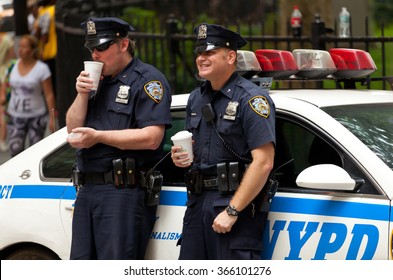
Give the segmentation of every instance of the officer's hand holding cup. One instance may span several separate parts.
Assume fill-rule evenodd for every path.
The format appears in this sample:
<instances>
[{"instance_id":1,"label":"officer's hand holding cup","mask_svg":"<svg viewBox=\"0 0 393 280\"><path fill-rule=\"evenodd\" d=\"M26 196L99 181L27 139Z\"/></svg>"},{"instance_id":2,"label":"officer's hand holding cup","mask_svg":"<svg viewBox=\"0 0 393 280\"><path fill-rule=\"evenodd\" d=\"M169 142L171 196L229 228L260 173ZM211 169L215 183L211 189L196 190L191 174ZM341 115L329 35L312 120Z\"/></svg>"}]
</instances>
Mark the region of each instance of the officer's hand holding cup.
<instances>
[{"instance_id":1,"label":"officer's hand holding cup","mask_svg":"<svg viewBox=\"0 0 393 280\"><path fill-rule=\"evenodd\" d=\"M193 156L192 137L192 133L189 132L185 130L184 131L180 131L171 137L172 143L173 141L174 146L178 146L181 147L181 150L176 152L187 153L187 156L179 158L179 159L183 159L187 157L190 159L181 163L181 164L186 165L190 164L193 160Z\"/></svg>"},{"instance_id":2,"label":"officer's hand holding cup","mask_svg":"<svg viewBox=\"0 0 393 280\"><path fill-rule=\"evenodd\" d=\"M101 76L103 65L103 63L102 62L94 61L84 61L84 70L89 73L89 78L93 79L93 86L91 89L91 91L95 92L97 90Z\"/></svg>"}]
</instances>

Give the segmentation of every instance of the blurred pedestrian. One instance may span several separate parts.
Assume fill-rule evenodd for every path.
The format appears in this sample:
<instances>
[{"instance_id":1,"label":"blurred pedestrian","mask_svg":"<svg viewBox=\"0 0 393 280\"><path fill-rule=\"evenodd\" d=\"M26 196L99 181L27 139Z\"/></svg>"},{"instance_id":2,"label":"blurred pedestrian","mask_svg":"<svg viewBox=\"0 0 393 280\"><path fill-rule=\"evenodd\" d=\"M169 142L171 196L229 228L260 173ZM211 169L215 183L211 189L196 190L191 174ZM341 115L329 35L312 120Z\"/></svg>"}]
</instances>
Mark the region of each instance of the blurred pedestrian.
<instances>
[{"instance_id":1,"label":"blurred pedestrian","mask_svg":"<svg viewBox=\"0 0 393 280\"><path fill-rule=\"evenodd\" d=\"M29 138L29 144L32 145L43 139L49 121L49 130L53 133L55 126L55 119L49 116L55 114L55 102L51 80L51 73L48 66L38 59L38 41L33 35L25 35L20 38L18 46L18 53L19 57L16 61L10 73L9 82L11 90L9 103L7 108L8 118L8 136L10 153L12 157L24 150L25 144L25 139Z\"/></svg>"},{"instance_id":2,"label":"blurred pedestrian","mask_svg":"<svg viewBox=\"0 0 393 280\"><path fill-rule=\"evenodd\" d=\"M28 0L27 4L28 14L28 28L30 33L38 38L41 36L38 33L39 26L38 25L38 14L40 5L38 1L39 0Z\"/></svg>"},{"instance_id":3,"label":"blurred pedestrian","mask_svg":"<svg viewBox=\"0 0 393 280\"><path fill-rule=\"evenodd\" d=\"M6 86L5 82L7 74L7 70L11 59L15 57L14 46L14 42L11 36L5 32L1 32L0 35L0 87L1 91L6 91ZM6 117L5 113L7 100L6 99L6 95L1 94L0 109L0 151L8 151L7 136Z\"/></svg>"},{"instance_id":4,"label":"blurred pedestrian","mask_svg":"<svg viewBox=\"0 0 393 280\"><path fill-rule=\"evenodd\" d=\"M36 36L38 36L39 42L40 59L48 65L52 74L52 85L55 96L56 94L56 67L57 45L57 36L55 22L55 0L41 0L38 4L39 6L37 19L38 23L38 27L36 31Z\"/></svg>"}]
</instances>

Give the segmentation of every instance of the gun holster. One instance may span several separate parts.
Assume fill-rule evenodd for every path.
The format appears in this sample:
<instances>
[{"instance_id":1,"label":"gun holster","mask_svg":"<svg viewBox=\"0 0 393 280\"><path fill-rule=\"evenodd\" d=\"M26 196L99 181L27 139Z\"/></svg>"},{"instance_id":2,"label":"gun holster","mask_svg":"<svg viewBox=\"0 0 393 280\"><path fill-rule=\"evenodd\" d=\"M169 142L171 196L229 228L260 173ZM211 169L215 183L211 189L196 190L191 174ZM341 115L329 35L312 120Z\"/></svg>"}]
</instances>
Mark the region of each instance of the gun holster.
<instances>
[{"instance_id":1,"label":"gun holster","mask_svg":"<svg viewBox=\"0 0 393 280\"><path fill-rule=\"evenodd\" d=\"M202 194L203 188L203 175L200 171L196 170L190 169L186 175L186 184L188 192L194 194L198 195Z\"/></svg>"},{"instance_id":2,"label":"gun holster","mask_svg":"<svg viewBox=\"0 0 393 280\"><path fill-rule=\"evenodd\" d=\"M263 213L268 213L270 209L271 202L274 196L277 191L279 184L279 182L274 178L276 177L272 176L270 177L269 177L265 185L262 190L258 195L255 200L255 205L256 203L257 210Z\"/></svg>"}]
</instances>

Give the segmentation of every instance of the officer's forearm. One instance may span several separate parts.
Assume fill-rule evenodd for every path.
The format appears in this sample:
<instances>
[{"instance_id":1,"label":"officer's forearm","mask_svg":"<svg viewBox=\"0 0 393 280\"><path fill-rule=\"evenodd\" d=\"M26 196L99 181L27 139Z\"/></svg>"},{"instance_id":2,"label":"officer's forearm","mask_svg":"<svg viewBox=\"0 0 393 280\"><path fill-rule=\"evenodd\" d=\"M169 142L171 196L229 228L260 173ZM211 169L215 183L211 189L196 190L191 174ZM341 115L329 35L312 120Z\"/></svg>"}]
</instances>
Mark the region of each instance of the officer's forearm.
<instances>
[{"instance_id":1,"label":"officer's forearm","mask_svg":"<svg viewBox=\"0 0 393 280\"><path fill-rule=\"evenodd\" d=\"M157 149L160 145L164 136L165 129L165 125L159 125L155 126L149 126L144 128L138 129L111 130L107 131L99 131L97 142L116 147L123 150L153 150Z\"/></svg>"},{"instance_id":2,"label":"officer's forearm","mask_svg":"<svg viewBox=\"0 0 393 280\"><path fill-rule=\"evenodd\" d=\"M79 93L72 104L67 112L66 117L66 124L68 133L69 133L75 128L84 126L85 120L85 119L87 112L88 94L81 94Z\"/></svg>"},{"instance_id":3,"label":"officer's forearm","mask_svg":"<svg viewBox=\"0 0 393 280\"><path fill-rule=\"evenodd\" d=\"M271 142L263 147L257 149L252 151L253 160L246 172L238 189L234 195L230 203L232 205L239 211L241 211L249 205L255 198L259 194L266 182L273 167L274 161L274 146Z\"/></svg>"}]
</instances>

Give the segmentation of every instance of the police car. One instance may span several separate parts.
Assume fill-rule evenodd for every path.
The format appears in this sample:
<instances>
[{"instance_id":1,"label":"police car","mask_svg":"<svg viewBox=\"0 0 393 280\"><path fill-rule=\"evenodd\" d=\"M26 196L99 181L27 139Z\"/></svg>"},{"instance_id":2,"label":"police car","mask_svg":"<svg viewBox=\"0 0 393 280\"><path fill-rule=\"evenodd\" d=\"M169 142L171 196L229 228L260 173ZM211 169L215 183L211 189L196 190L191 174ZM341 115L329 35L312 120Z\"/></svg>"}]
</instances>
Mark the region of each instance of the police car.
<instances>
[{"instance_id":1,"label":"police car","mask_svg":"<svg viewBox=\"0 0 393 280\"><path fill-rule=\"evenodd\" d=\"M333 89L327 90L289 89L269 91L277 109L276 133L277 137L275 175L280 184L277 192L271 203L266 229L263 237L264 247L262 259L307 260L339 259L350 260L392 259L393 229L393 92L388 90ZM0 259L69 259L72 215L76 192L70 181L72 165L75 159L75 151L66 141L67 133L64 127L0 166ZM184 170L173 166L169 155L159 166L164 176L164 185L161 192L155 227L151 235L146 259L177 259L179 250L176 244L181 235L182 221L187 197L184 181ZM172 107L173 127L167 131L165 150L169 153L171 145L170 136L184 129L185 110L188 94L173 95ZM246 52L239 56L239 64L248 62ZM283 72L273 69L265 71L270 77ZM270 81L259 72L257 81L265 83ZM332 75L331 69L316 63L321 70ZM322 54L307 54L313 59L322 58ZM296 61L299 72L303 50ZM292 70L287 67L287 75L293 76ZM345 71L337 75L355 75ZM310 76L306 68L302 75ZM264 53L262 60L269 61Z\"/></svg>"}]
</instances>

